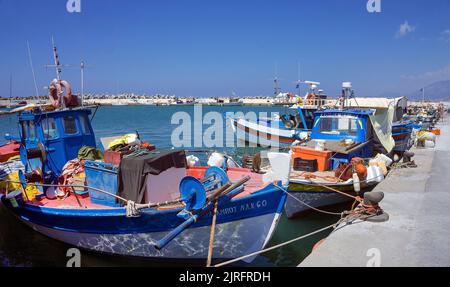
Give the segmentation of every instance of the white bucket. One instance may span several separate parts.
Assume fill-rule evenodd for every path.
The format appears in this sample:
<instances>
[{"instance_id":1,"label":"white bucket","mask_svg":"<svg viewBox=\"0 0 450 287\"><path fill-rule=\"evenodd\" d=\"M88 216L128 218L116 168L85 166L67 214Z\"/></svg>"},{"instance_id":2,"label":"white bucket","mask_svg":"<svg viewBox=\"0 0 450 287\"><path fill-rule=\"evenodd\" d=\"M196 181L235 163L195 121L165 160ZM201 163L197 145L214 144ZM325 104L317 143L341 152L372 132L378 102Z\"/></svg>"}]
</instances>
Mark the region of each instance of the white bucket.
<instances>
[{"instance_id":1,"label":"white bucket","mask_svg":"<svg viewBox=\"0 0 450 287\"><path fill-rule=\"evenodd\" d=\"M435 142L430 140L425 140L424 145L425 148L434 148L435 146Z\"/></svg>"},{"instance_id":2,"label":"white bucket","mask_svg":"<svg viewBox=\"0 0 450 287\"><path fill-rule=\"evenodd\" d=\"M376 176L375 181L379 183L383 181L384 179L384 174L382 168L377 166L373 166L375 169L375 174Z\"/></svg>"},{"instance_id":3,"label":"white bucket","mask_svg":"<svg viewBox=\"0 0 450 287\"><path fill-rule=\"evenodd\" d=\"M373 183L377 181L376 174L376 169L377 167L372 165L367 168L367 175L366 179L367 183Z\"/></svg>"},{"instance_id":4,"label":"white bucket","mask_svg":"<svg viewBox=\"0 0 450 287\"><path fill-rule=\"evenodd\" d=\"M199 158L193 155L190 155L186 157L188 167L193 167L199 162Z\"/></svg>"},{"instance_id":5,"label":"white bucket","mask_svg":"<svg viewBox=\"0 0 450 287\"><path fill-rule=\"evenodd\" d=\"M221 168L223 167L225 160L224 156L222 154L215 152L213 153L212 153L208 160L207 164L211 167L213 166Z\"/></svg>"},{"instance_id":6,"label":"white bucket","mask_svg":"<svg viewBox=\"0 0 450 287\"><path fill-rule=\"evenodd\" d=\"M315 150L322 151L326 150L325 149L325 140L315 140Z\"/></svg>"},{"instance_id":7,"label":"white bucket","mask_svg":"<svg viewBox=\"0 0 450 287\"><path fill-rule=\"evenodd\" d=\"M393 160L387 156L383 154L377 154L375 158L376 159L380 160L385 162L386 166L390 166L392 164Z\"/></svg>"}]
</instances>

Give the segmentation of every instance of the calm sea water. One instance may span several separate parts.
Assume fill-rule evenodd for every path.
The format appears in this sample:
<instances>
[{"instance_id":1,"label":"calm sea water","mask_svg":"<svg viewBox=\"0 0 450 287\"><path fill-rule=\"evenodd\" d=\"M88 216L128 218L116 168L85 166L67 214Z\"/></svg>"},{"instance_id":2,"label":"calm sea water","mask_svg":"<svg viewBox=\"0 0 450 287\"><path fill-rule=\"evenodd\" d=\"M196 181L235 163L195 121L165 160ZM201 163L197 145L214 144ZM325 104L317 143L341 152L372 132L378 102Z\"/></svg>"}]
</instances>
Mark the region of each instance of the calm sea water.
<instances>
[{"instance_id":1,"label":"calm sea water","mask_svg":"<svg viewBox=\"0 0 450 287\"><path fill-rule=\"evenodd\" d=\"M172 115L177 112L185 112L193 117L194 106L138 106L132 107L122 106L100 107L93 118L93 125L98 141L99 137L118 135L138 131L142 139L149 141L159 148L171 148L171 131L179 125L171 125ZM17 219L1 208L0 213L0 266L65 266L67 260L66 253L70 246L39 234L23 224L19 224ZM310 253L314 244L321 239L328 235L328 231L261 255L250 266L296 266ZM337 221L336 217L312 212L294 220L283 216L269 245L274 245L308 233ZM177 264L158 261L140 260L101 255L82 251L82 266L151 266L172 265ZM222 115L227 112L273 112L286 113L287 109L283 107L243 107L239 106L221 107L203 106L203 114L213 111ZM6 132L17 136L17 116L0 116L0 143L4 142L3 136ZM248 148L227 148L226 152L238 156L246 152L253 152ZM200 130L192 131L192 139L201 135ZM231 132L230 128L224 127L224 136ZM214 150L223 151L220 147ZM343 207L335 207L336 210ZM210 126L205 125L204 129Z\"/></svg>"}]
</instances>

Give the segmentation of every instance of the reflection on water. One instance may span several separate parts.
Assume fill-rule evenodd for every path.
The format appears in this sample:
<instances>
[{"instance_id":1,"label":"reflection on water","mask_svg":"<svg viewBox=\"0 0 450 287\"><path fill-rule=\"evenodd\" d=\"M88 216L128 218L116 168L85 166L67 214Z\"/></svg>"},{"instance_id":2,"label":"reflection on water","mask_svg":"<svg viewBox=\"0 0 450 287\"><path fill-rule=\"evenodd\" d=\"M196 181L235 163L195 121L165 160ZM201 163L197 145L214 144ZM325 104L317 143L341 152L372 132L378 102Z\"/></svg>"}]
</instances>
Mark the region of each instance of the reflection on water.
<instances>
[{"instance_id":1,"label":"reflection on water","mask_svg":"<svg viewBox=\"0 0 450 287\"><path fill-rule=\"evenodd\" d=\"M23 224L19 224L18 220L4 208L0 208L0 266L65 266L68 259L66 253L70 246L42 235ZM100 137L115 135L120 135L138 130L142 138L151 142L160 148L166 148L171 146L170 139L172 129L176 127L170 123L173 112L184 111L192 114L193 108L188 106L180 107L133 107L117 106L115 107L103 107L98 110L93 121L93 125L98 141ZM296 266L310 253L314 244L330 232L326 231L286 246L263 254L255 259L250 266ZM269 246L275 245L311 232L336 222L338 217L311 212L293 220L288 219L283 215ZM191 262L167 262L112 256L82 251L82 266L180 266L191 265ZM241 111L245 113L249 111L276 112L285 113L287 109L280 107L203 107L204 112L216 111L222 114L229 111ZM0 135L7 133L17 135L16 116L1 116L0 121ZM243 149L227 149L228 153L242 155ZM345 205L340 205L326 210L337 211L349 208ZM216 150L224 150L217 147Z\"/></svg>"}]
</instances>

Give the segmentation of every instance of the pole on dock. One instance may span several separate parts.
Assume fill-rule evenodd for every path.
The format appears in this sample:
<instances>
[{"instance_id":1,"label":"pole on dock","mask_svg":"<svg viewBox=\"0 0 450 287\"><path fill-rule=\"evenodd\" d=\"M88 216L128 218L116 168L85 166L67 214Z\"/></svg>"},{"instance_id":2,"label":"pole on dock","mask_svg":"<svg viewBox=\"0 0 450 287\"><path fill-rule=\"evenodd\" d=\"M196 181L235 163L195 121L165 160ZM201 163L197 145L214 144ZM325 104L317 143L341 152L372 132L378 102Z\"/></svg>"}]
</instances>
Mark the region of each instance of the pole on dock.
<instances>
[{"instance_id":1,"label":"pole on dock","mask_svg":"<svg viewBox=\"0 0 450 287\"><path fill-rule=\"evenodd\" d=\"M213 246L215 235L215 229L217 216L218 206L218 200L215 200L214 205L214 210L211 227L210 234L210 238L208 251L207 262L206 267L211 267L213 251Z\"/></svg>"}]
</instances>

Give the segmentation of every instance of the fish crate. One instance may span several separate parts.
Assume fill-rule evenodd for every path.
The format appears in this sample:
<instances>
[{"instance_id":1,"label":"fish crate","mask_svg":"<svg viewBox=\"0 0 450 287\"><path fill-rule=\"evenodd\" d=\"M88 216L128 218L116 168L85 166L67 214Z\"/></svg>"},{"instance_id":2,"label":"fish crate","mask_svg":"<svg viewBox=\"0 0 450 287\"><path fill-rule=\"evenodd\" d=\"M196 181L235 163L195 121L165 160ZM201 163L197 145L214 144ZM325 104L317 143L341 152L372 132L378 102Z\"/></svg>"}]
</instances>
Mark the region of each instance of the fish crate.
<instances>
[{"instance_id":1,"label":"fish crate","mask_svg":"<svg viewBox=\"0 0 450 287\"><path fill-rule=\"evenodd\" d=\"M293 147L292 148L292 158L294 165L296 159L299 158L304 161L307 160L316 160L317 162L317 170L320 171L325 171L329 170L330 166L330 160L332 153L331 151L321 151L306 147L299 146L295 146Z\"/></svg>"},{"instance_id":2,"label":"fish crate","mask_svg":"<svg viewBox=\"0 0 450 287\"><path fill-rule=\"evenodd\" d=\"M91 203L102 205L114 207L122 206L117 201L115 197L93 189L92 188L100 189L116 195L117 193L117 176L118 170L117 166L108 163L92 161L86 161L85 163L86 183L89 188L88 190Z\"/></svg>"}]
</instances>

